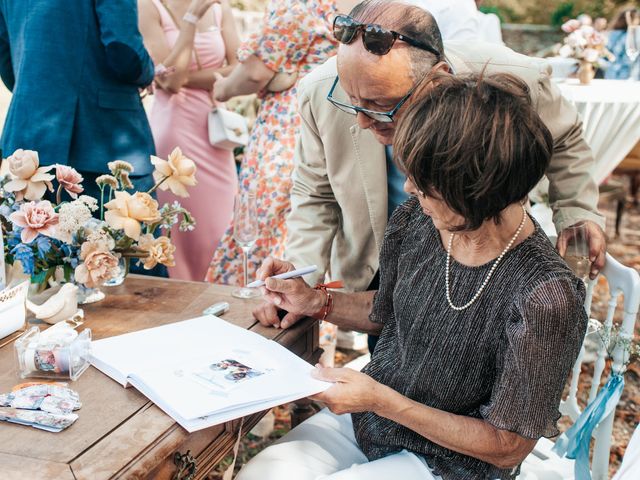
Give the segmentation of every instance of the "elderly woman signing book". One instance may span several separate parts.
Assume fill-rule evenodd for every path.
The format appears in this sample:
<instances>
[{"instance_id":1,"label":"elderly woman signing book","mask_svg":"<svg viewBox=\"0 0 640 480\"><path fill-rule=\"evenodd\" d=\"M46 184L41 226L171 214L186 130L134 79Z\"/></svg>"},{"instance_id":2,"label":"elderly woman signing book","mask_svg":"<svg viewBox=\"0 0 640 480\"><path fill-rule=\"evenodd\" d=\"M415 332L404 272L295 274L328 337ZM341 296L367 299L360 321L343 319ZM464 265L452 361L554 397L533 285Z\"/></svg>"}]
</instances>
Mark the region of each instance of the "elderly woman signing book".
<instances>
[{"instance_id":1,"label":"elderly woman signing book","mask_svg":"<svg viewBox=\"0 0 640 480\"><path fill-rule=\"evenodd\" d=\"M271 259L262 266L260 276L266 279L266 299L290 312L323 318L342 327L381 335L370 363L360 372L347 369L318 368L315 376L335 384L316 398L329 406L252 459L240 473L239 480L296 478L304 479L512 479L540 437L557 435L558 407L563 386L581 345L588 319L582 306L585 294L583 283L573 275L523 205L530 190L542 177L552 152L552 137L530 104L525 84L510 76L466 77L438 75L425 79L420 97L405 113L395 137L394 155L407 178L404 189L413 196L396 210L388 224L380 255L380 288L378 292L338 293L308 286L302 279L278 280L269 277L295 268L289 263ZM263 311L254 312L260 321L269 322Z\"/></svg>"}]
</instances>

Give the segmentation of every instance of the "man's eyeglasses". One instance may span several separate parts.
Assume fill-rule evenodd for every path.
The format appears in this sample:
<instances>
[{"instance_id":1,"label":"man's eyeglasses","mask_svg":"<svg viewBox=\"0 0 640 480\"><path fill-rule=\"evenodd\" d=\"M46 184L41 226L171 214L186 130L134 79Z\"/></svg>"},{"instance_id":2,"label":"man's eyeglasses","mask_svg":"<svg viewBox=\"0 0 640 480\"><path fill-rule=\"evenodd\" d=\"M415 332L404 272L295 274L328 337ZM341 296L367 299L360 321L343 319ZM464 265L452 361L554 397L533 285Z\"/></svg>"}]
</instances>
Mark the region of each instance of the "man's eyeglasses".
<instances>
[{"instance_id":1,"label":"man's eyeglasses","mask_svg":"<svg viewBox=\"0 0 640 480\"><path fill-rule=\"evenodd\" d=\"M365 49L370 53L381 56L387 54L393 46L396 40L400 40L412 46L429 52L436 56L439 60L441 56L439 51L430 45L420 42L397 32L385 29L379 25L373 24L363 24L346 15L337 15L334 20L333 25L333 32L334 36L340 43L349 44L355 40L360 31L362 34L362 39Z\"/></svg>"},{"instance_id":2,"label":"man's eyeglasses","mask_svg":"<svg viewBox=\"0 0 640 480\"><path fill-rule=\"evenodd\" d=\"M339 80L337 76L327 96L327 100L343 112L353 115L361 113L374 120L381 123L392 123L394 120L394 116L414 92L420 83L415 84L410 90L399 102L392 110L385 112L376 111L349 104L343 103L332 97Z\"/></svg>"}]
</instances>

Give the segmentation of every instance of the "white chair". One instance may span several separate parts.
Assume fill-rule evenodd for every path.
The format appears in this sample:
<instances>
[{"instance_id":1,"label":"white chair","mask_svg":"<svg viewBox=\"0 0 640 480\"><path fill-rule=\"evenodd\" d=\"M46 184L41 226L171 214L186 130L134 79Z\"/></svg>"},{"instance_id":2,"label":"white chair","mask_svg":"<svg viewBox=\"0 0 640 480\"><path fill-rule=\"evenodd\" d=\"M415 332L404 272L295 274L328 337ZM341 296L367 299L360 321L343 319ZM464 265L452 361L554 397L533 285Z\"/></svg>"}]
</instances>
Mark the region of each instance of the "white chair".
<instances>
[{"instance_id":1,"label":"white chair","mask_svg":"<svg viewBox=\"0 0 640 480\"><path fill-rule=\"evenodd\" d=\"M606 264L601 273L608 280L610 297L604 327L611 328L619 294L624 295L622 323L620 327L621 338L633 338L635 324L640 304L640 276L637 271L621 264L607 253ZM552 449L555 444L549 439L541 438L532 452L523 462L519 479L524 480L572 480L574 476L574 461L559 457ZM609 417L605 418L594 431L593 436L595 440L591 467L593 480L604 480L608 478L609 458L613 423L615 411ZM581 411L577 401L578 380L585 353L584 344L572 370L572 378L568 397L560 402L560 412L575 421ZM596 397L602 379L607 353L605 347L601 345L597 353L597 358L594 364L593 381L590 388L589 403ZM625 361L625 349L618 344L612 353L613 371L620 371ZM588 283L585 307L587 313L591 311L592 292L597 279Z\"/></svg>"}]
</instances>

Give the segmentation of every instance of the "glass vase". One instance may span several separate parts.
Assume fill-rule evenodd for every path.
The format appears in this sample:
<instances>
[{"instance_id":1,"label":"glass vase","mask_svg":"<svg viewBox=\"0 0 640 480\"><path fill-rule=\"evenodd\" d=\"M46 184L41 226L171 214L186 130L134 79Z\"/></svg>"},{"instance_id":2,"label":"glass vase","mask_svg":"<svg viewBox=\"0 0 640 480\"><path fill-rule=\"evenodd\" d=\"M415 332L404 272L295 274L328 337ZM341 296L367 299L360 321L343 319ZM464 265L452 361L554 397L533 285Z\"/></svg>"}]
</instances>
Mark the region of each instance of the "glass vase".
<instances>
[{"instance_id":1,"label":"glass vase","mask_svg":"<svg viewBox=\"0 0 640 480\"><path fill-rule=\"evenodd\" d=\"M78 292L78 305L84 305L94 303L102 300L106 297L105 293L98 288L90 288L80 283L76 283L79 289Z\"/></svg>"},{"instance_id":2,"label":"glass vase","mask_svg":"<svg viewBox=\"0 0 640 480\"><path fill-rule=\"evenodd\" d=\"M103 285L106 287L113 287L121 285L124 281L129 272L130 262L130 258L121 257L119 260L119 274L115 277L110 280L106 281Z\"/></svg>"},{"instance_id":3,"label":"glass vase","mask_svg":"<svg viewBox=\"0 0 640 480\"><path fill-rule=\"evenodd\" d=\"M589 85L595 76L595 71L593 63L586 61L581 61L579 67L577 74L579 80L582 85Z\"/></svg>"}]
</instances>

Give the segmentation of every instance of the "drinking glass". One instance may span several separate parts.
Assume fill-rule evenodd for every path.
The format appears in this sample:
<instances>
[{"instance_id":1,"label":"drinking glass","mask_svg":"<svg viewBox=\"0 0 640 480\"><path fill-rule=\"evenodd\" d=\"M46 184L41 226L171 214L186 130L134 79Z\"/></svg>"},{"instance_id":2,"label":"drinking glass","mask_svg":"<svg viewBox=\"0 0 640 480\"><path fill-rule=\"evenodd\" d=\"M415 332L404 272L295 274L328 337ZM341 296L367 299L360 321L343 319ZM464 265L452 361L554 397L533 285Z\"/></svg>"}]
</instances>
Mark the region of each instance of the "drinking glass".
<instances>
[{"instance_id":1,"label":"drinking glass","mask_svg":"<svg viewBox=\"0 0 640 480\"><path fill-rule=\"evenodd\" d=\"M568 228L568 239L566 251L564 259L576 276L586 282L590 272L591 263L589 259L589 246L586 228L584 224L579 224Z\"/></svg>"},{"instance_id":2,"label":"drinking glass","mask_svg":"<svg viewBox=\"0 0 640 480\"><path fill-rule=\"evenodd\" d=\"M234 223L233 237L236 243L243 250L243 260L244 280L243 287L235 290L231 293L234 297L246 299L257 297L261 295L258 289L247 288L248 280L248 256L249 252L257 240L258 234L258 223L256 201L256 197L254 193L250 192L240 192L236 197L234 208Z\"/></svg>"}]
</instances>

